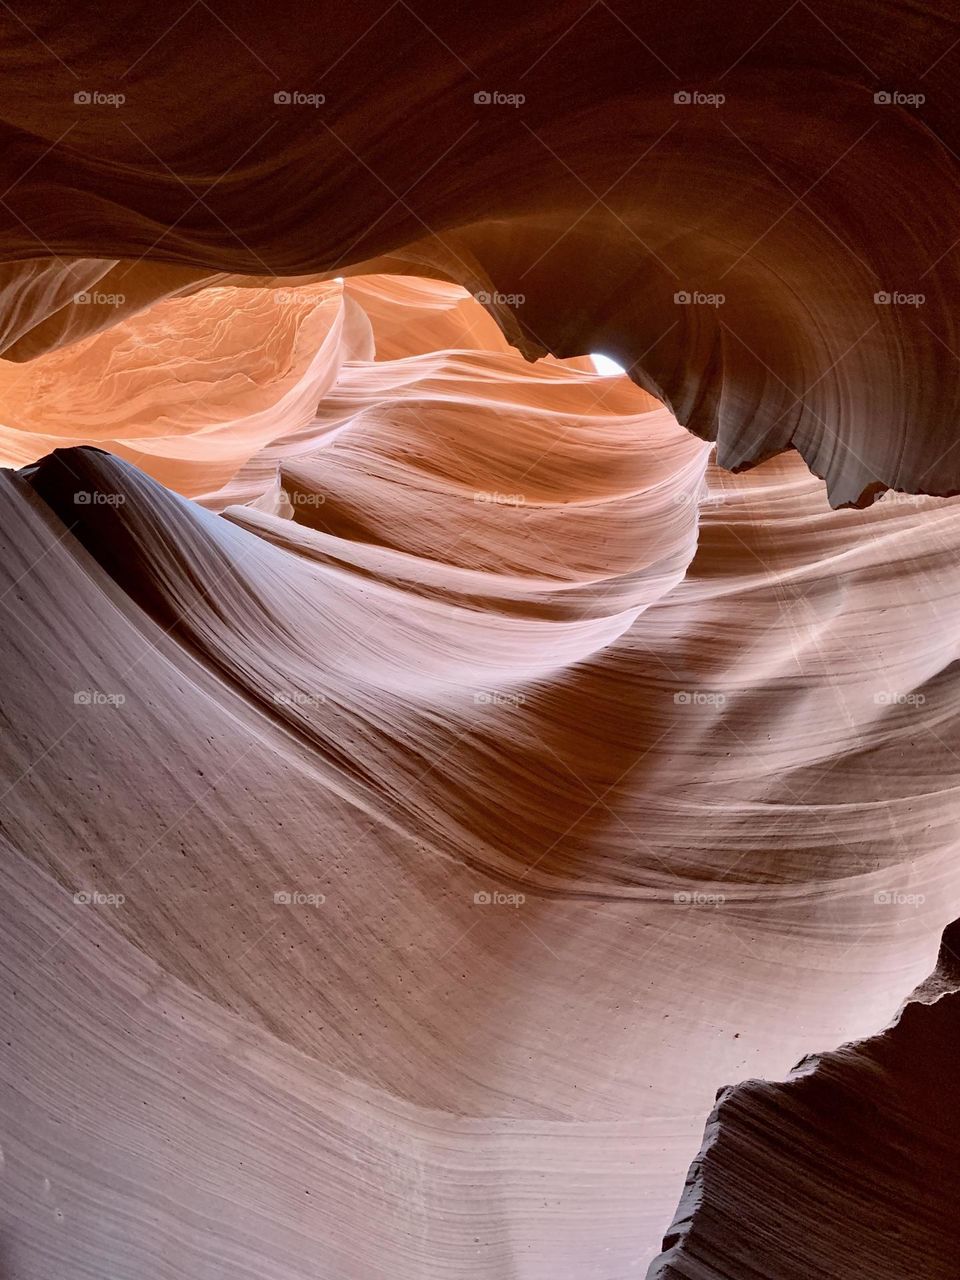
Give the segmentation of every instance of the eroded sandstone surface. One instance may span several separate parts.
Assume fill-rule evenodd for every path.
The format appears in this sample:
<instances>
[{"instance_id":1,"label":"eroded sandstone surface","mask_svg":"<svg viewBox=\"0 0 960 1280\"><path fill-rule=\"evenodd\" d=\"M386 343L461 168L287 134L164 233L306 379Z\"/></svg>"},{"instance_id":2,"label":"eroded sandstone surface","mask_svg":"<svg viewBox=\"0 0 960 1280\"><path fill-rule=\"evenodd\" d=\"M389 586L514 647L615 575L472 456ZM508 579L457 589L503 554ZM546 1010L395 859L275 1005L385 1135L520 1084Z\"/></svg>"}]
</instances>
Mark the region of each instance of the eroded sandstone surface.
<instances>
[{"instance_id":1,"label":"eroded sandstone surface","mask_svg":"<svg viewBox=\"0 0 960 1280\"><path fill-rule=\"evenodd\" d=\"M960 895L958 831L960 548L956 190L960 24L949 5L595 3L294 5L0 5L4 50L0 161L0 878L0 1275L23 1280L629 1280L861 1280L956 1277L955 934ZM627 375L598 373L591 352L619 361Z\"/></svg>"}]
</instances>

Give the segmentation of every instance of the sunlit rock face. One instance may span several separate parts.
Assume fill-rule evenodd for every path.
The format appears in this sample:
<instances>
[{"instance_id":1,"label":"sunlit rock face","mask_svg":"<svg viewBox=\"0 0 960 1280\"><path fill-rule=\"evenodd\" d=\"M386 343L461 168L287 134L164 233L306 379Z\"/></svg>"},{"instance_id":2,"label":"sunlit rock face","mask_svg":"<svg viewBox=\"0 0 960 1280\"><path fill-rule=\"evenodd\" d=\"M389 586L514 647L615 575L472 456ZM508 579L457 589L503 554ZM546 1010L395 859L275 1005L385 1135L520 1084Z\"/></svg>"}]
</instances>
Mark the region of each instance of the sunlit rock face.
<instances>
[{"instance_id":1,"label":"sunlit rock face","mask_svg":"<svg viewBox=\"0 0 960 1280\"><path fill-rule=\"evenodd\" d=\"M670 1219L719 1082L785 1073L802 1054L876 1030L930 965L940 929L960 907L953 852L958 811L941 773L957 744L955 658L959 503L889 495L866 512L834 511L796 455L732 478L644 392L583 362L528 364L505 345L480 305L447 283L378 277L309 287L293 312L281 290L214 287L155 307L3 373L31 452L56 451L4 476L6 707L4 826L10 1017L18 1032L5 1055L6 1228L18 1274L44 1276L48 1260L121 1276L242 1266L252 1275L550 1276L642 1274ZM51 413L59 390L90 429L79 438ZM65 433L35 439L24 427L42 418ZM170 1241L188 1206L194 1228Z\"/></svg>"},{"instance_id":2,"label":"sunlit rock face","mask_svg":"<svg viewBox=\"0 0 960 1280\"><path fill-rule=\"evenodd\" d=\"M6 678L0 712L0 966L0 1272L26 1280L78 1277L310 1280L626 1280L822 1280L955 1275L956 1119L937 1091L957 1054L952 929L935 975L891 1025L904 998L932 969L943 929L960 914L957 866L960 550L955 218L957 16L898 4L684 5L295 6L280 0L267 11L0 5L8 89L0 116L0 643Z\"/></svg>"},{"instance_id":3,"label":"sunlit rock face","mask_svg":"<svg viewBox=\"0 0 960 1280\"><path fill-rule=\"evenodd\" d=\"M189 297L167 300L93 335L44 354L27 364L0 364L0 445L8 465L31 461L64 443L95 443L138 464L165 483L192 497L215 491L265 445L312 422L318 400L332 387L342 360L372 355L369 325L353 316L338 284L274 289L208 288Z\"/></svg>"}]
</instances>

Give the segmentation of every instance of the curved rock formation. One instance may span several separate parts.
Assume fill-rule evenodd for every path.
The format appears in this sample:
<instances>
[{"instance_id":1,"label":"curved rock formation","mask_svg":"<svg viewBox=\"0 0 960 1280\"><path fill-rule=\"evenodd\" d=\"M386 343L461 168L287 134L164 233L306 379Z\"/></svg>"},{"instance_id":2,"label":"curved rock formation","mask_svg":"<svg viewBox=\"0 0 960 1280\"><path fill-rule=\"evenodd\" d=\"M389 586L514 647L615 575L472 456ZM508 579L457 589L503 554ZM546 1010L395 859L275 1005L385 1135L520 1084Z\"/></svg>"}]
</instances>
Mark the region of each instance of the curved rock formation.
<instances>
[{"instance_id":1,"label":"curved rock formation","mask_svg":"<svg viewBox=\"0 0 960 1280\"><path fill-rule=\"evenodd\" d=\"M312 421L318 400L332 388L343 359L373 356L369 322L343 297L339 285L271 289L210 288L186 298L167 300L106 330L21 365L0 365L0 444L7 462L22 465L66 442L98 443L139 464L189 497L213 493L233 478L240 466L276 438L299 430Z\"/></svg>"},{"instance_id":2,"label":"curved rock formation","mask_svg":"<svg viewBox=\"0 0 960 1280\"><path fill-rule=\"evenodd\" d=\"M671 1211L718 1079L782 1075L802 1053L875 1030L928 967L933 939L960 904L953 857L957 795L943 784L944 756L957 749L955 654L960 504L888 495L866 512L836 511L795 456L734 479L628 380L469 345L486 323L478 305L444 286L378 279L349 285L352 333L385 331L393 359L331 359L336 376L311 419L287 433L273 408L268 441L208 499L221 516L164 488L128 460L93 448L63 448L3 480L3 643L8 672L3 811L10 943L3 957L16 1034L3 1057L8 1241L16 1274L206 1275L471 1276L626 1275L646 1267ZM123 323L154 333L161 317L227 296L214 290L161 304ZM171 404L170 368L137 344L151 404ZM189 430L176 436L180 486L207 481ZM220 386L225 423L248 405L249 379ZM204 361L230 369L229 325ZM54 356L65 370L83 343L19 367L24 377ZM343 317L340 286L309 314ZM468 313L459 350L419 350L457 331ZM87 340L123 351L123 324Z\"/></svg>"},{"instance_id":3,"label":"curved rock formation","mask_svg":"<svg viewBox=\"0 0 960 1280\"><path fill-rule=\"evenodd\" d=\"M948 8L819 0L667 9L642 0L453 8L432 2L254 7L32 4L0 5L6 76L0 131L0 580L0 916L0 1269L23 1280L264 1280L627 1280L652 1264L720 1081L749 1081L724 1096L655 1275L721 1280L950 1274L954 1254L952 1149L934 1086L949 1073L956 993L945 969L878 1039L960 910L956 847L960 747L957 249L951 211L960 144L958 16ZM630 378L597 373L589 352L621 362Z\"/></svg>"},{"instance_id":4,"label":"curved rock formation","mask_svg":"<svg viewBox=\"0 0 960 1280\"><path fill-rule=\"evenodd\" d=\"M214 272L255 275L343 274L365 262L411 274L437 274L483 294L510 341L530 355L608 351L697 434L717 441L720 464L736 470L792 446L826 482L834 504L861 502L883 488L942 494L960 490L956 429L959 334L951 300L960 282L950 207L960 141L956 78L960 25L948 5L754 2L733 12L699 0L676 14L648 1L484 6L461 13L437 3L358 4L345 11L289 3L222 14L200 3L177 15L131 0L92 20L84 5L26 3L0 15L7 54L0 249L8 263L47 257L34 271L34 303L47 318L62 304L61 255L87 281L92 257L104 260L104 297L157 298ZM53 316L44 344L101 322Z\"/></svg>"},{"instance_id":5,"label":"curved rock formation","mask_svg":"<svg viewBox=\"0 0 960 1280\"><path fill-rule=\"evenodd\" d=\"M927 1280L953 1280L960 1255L960 1178L957 1155L960 1144L960 1114L949 1082L960 1050L960 929L956 923L944 935L938 968L903 1007L894 1023L880 1035L801 1062L783 1085L756 1081L722 1090L707 1125L705 1146L693 1165L673 1228L664 1241L664 1252L651 1266L648 1280L773 1280L922 1276Z\"/></svg>"}]
</instances>

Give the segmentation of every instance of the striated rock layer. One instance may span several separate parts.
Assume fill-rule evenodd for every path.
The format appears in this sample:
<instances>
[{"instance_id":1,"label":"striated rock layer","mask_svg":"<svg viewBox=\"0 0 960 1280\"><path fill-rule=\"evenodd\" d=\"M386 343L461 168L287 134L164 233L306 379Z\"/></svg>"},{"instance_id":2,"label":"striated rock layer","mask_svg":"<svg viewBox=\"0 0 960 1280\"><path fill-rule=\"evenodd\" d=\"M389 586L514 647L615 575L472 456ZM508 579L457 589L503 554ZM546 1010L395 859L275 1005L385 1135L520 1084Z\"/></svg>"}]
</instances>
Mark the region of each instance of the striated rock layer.
<instances>
[{"instance_id":1,"label":"striated rock layer","mask_svg":"<svg viewBox=\"0 0 960 1280\"><path fill-rule=\"evenodd\" d=\"M15 1276L256 1278L605 1280L643 1274L670 1219L719 1081L783 1076L803 1054L876 1032L930 967L941 929L960 912L956 838L960 501L888 494L866 511L837 511L795 454L731 478L664 408L623 378L600 377L581 362L527 362L506 346L480 305L446 283L382 278L309 285L291 313L273 285L242 300L229 283L167 300L12 369L32 463L0 474L0 638L7 676L0 712L4 1036L0 1049L4 1261ZM50 360L86 417L79 442L42 456L57 384L37 375ZM141 388L142 417L108 385L110 367ZM290 360L250 359L243 335ZM324 364L297 343L310 325ZM105 395L86 388L82 347Z\"/></svg>"},{"instance_id":2,"label":"striated rock layer","mask_svg":"<svg viewBox=\"0 0 960 1280\"><path fill-rule=\"evenodd\" d=\"M823 477L833 504L863 503L885 488L942 495L960 491L957 288L960 265L952 210L960 146L960 22L952 4L854 0L754 0L734 7L694 0L674 11L650 0L533 0L522 8L493 1L465 8L432 1L313 6L290 0L229 10L198 2L175 14L144 0L101 5L27 0L0 12L7 90L0 115L0 253L3 294L16 298L2 337L8 356L19 361L92 333L155 300L235 277L336 276L369 269L443 277L482 295L510 342L530 357L607 351L698 436L717 442L719 464L737 470L792 447Z\"/></svg>"},{"instance_id":3,"label":"striated rock layer","mask_svg":"<svg viewBox=\"0 0 960 1280\"><path fill-rule=\"evenodd\" d=\"M722 1090L707 1125L704 1147L691 1168L676 1219L648 1273L649 1280L781 1280L921 1276L928 1280L955 1280L960 1256L960 1114L950 1082L960 1049L960 925L945 931L937 970L909 999L890 1028L870 1039L803 1060L785 1083L751 1082Z\"/></svg>"},{"instance_id":4,"label":"striated rock layer","mask_svg":"<svg viewBox=\"0 0 960 1280\"><path fill-rule=\"evenodd\" d=\"M931 0L0 4L0 1274L17 1280L956 1280L956 1109L946 1090L957 1053L955 924L929 974L943 928L960 916L960 14ZM629 376L601 376L588 354L616 359Z\"/></svg>"}]
</instances>

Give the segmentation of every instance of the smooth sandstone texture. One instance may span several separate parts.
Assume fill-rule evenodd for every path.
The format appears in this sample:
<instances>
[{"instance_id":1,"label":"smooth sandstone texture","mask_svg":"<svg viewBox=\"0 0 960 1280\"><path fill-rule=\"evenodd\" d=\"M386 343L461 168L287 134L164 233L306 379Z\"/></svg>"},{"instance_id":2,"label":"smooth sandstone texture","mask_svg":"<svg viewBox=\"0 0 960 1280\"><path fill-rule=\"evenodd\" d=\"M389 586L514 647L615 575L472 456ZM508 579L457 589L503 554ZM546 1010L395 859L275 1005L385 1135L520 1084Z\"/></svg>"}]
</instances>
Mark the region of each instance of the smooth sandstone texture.
<instances>
[{"instance_id":1,"label":"smooth sandstone texture","mask_svg":"<svg viewBox=\"0 0 960 1280\"><path fill-rule=\"evenodd\" d=\"M442 276L482 295L510 341L528 356L607 351L696 434L717 442L720 465L737 470L793 446L826 482L833 505L864 503L884 488L945 495L960 490L957 295L960 267L952 209L960 144L957 73L960 26L952 5L751 0L735 7L697 0L674 10L648 0L450 6L433 0L310 6L294 0L219 9L201 2L177 14L142 0L111 6L28 1L0 12L7 88L0 125L0 256L29 286L39 330L17 317L6 339L18 360L109 324L113 316L219 276L336 276L360 269ZM124 301L72 305L65 271L103 296Z\"/></svg>"},{"instance_id":2,"label":"smooth sandstone texture","mask_svg":"<svg viewBox=\"0 0 960 1280\"><path fill-rule=\"evenodd\" d=\"M8 679L3 704L4 1043L0 1046L5 1262L27 1280L79 1277L504 1277L606 1280L644 1273L671 1218L719 1081L783 1076L803 1054L876 1031L931 965L940 930L960 909L954 853L958 800L943 763L958 749L956 673L960 503L888 494L867 511L830 511L823 487L793 455L731 478L668 413L627 381L554 361L531 365L506 347L478 304L445 283L380 277L309 289L332 380L310 419L284 434L280 413L252 455L211 423L223 485L199 505L165 487L126 457L72 446L2 477L0 618ZM229 330L286 334L286 305L271 288L242 306L226 286L163 302L88 340L124 354L123 323L173 335L182 307L184 343L134 344L151 404L172 405L182 488L208 473L191 455L199 429L171 389L217 367L225 423L250 405L249 355ZM201 301L218 341L191 342L190 324ZM52 353L82 390L76 343ZM170 461L144 449L144 464L161 476Z\"/></svg>"},{"instance_id":3,"label":"smooth sandstone texture","mask_svg":"<svg viewBox=\"0 0 960 1280\"><path fill-rule=\"evenodd\" d=\"M275 481L278 461L292 451L301 453L319 440L315 418L319 400L328 400L344 364L379 359L429 354L452 347L504 353L511 350L490 315L458 286L400 276L371 276L344 281L228 279L167 297L137 311L126 311L101 330L33 354L27 364L0 363L0 461L11 467L35 461L62 444L93 443L129 460L169 486L214 508L260 496ZM72 307L71 316L95 315L99 309L89 301ZM330 430L336 410L327 402L325 430ZM590 361L571 361L568 368L592 371ZM635 396L635 406L658 404L652 397ZM22 283L18 295L25 306L30 292Z\"/></svg>"},{"instance_id":4,"label":"smooth sandstone texture","mask_svg":"<svg viewBox=\"0 0 960 1280\"><path fill-rule=\"evenodd\" d=\"M707 1126L704 1148L691 1168L676 1220L648 1274L649 1280L760 1280L773 1275L788 1279L922 1276L931 1280L954 1280L960 1255L960 1181L956 1158L960 1140L960 1120L954 1091L947 1085L960 1050L960 952L960 927L955 923L945 932L937 969L904 1006L891 1026L874 1038L802 1061L783 1085L754 1081L721 1091Z\"/></svg>"},{"instance_id":5,"label":"smooth sandstone texture","mask_svg":"<svg viewBox=\"0 0 960 1280\"><path fill-rule=\"evenodd\" d=\"M953 6L894 2L598 3L261 5L24 2L0 7L5 69L0 114L0 769L0 1277L22 1280L621 1280L956 1279L957 1126L949 1091L958 1045L953 925L934 976L878 1036L932 963L943 928L960 915L957 863L960 551L956 193L960 22ZM597 376L587 352L619 359L630 378Z\"/></svg>"},{"instance_id":6,"label":"smooth sandstone texture","mask_svg":"<svg viewBox=\"0 0 960 1280\"><path fill-rule=\"evenodd\" d=\"M372 339L366 318L358 316L336 284L267 289L210 288L185 298L169 299L90 337L40 356L26 364L0 364L0 448L8 465L33 461L65 442L96 443L138 464L181 492L198 497L221 488L262 446L311 422L318 400L332 387L344 359L372 356Z\"/></svg>"}]
</instances>

